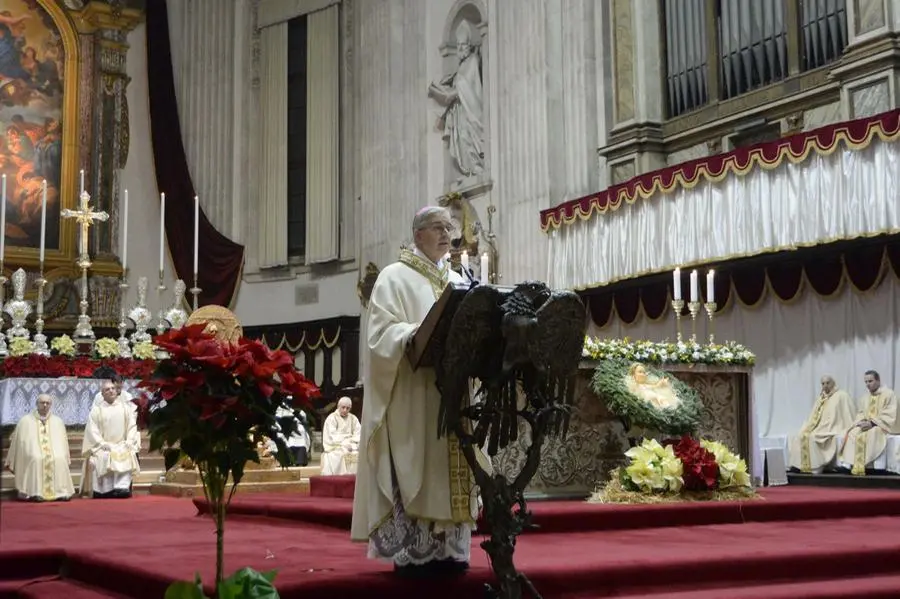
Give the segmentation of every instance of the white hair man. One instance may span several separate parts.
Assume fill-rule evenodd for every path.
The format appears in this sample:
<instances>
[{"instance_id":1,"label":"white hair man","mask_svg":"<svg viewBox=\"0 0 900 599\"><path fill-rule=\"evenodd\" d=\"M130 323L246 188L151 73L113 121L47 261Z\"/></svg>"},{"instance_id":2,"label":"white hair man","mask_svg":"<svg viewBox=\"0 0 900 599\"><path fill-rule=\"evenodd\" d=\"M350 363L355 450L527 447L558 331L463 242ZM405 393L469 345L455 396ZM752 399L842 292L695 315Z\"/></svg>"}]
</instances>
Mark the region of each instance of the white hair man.
<instances>
[{"instance_id":1,"label":"white hair man","mask_svg":"<svg viewBox=\"0 0 900 599\"><path fill-rule=\"evenodd\" d=\"M6 467L15 475L15 487L19 499L29 501L67 501L75 494L69 467L70 457L67 433L65 425L61 418L51 413L53 398L47 394L39 394L36 401L36 409L19 420L11 437L9 450L6 460Z\"/></svg>"},{"instance_id":2,"label":"white hair man","mask_svg":"<svg viewBox=\"0 0 900 599\"><path fill-rule=\"evenodd\" d=\"M414 248L402 250L398 261L383 268L374 285L368 308L366 339L369 364L364 382L365 398L362 410L362 437L353 507L352 540L369 543L368 557L392 560L399 575L428 579L463 573L468 566L472 532L477 514L477 498L473 493L471 474L455 436L439 437L437 431L440 398L433 369L424 368L413 371L405 352L420 324L448 284L464 284L462 277L452 270L444 259L449 250L452 225L448 210L436 206L420 209L413 219Z\"/></svg>"},{"instance_id":3,"label":"white hair man","mask_svg":"<svg viewBox=\"0 0 900 599\"><path fill-rule=\"evenodd\" d=\"M821 378L821 391L806 422L802 426L798 435L791 437L789 443L790 467L801 472L818 473L835 466L838 452L845 433L854 423L854 402L846 391L838 388L833 377L826 375Z\"/></svg>"},{"instance_id":4,"label":"white hair man","mask_svg":"<svg viewBox=\"0 0 900 599\"><path fill-rule=\"evenodd\" d=\"M352 407L352 400L346 396L339 399L336 410L329 415L324 422L322 434L323 452L321 474L325 476L334 475L356 474L360 439L360 422L350 411Z\"/></svg>"},{"instance_id":5,"label":"white hair man","mask_svg":"<svg viewBox=\"0 0 900 599\"><path fill-rule=\"evenodd\" d=\"M133 476L140 472L137 456L140 446L140 440L134 413L131 408L119 399L119 393L112 381L107 380L102 383L101 390L104 402L92 408L85 430L81 455L85 458L82 473L81 494L99 498L131 498L131 487Z\"/></svg>"}]
</instances>

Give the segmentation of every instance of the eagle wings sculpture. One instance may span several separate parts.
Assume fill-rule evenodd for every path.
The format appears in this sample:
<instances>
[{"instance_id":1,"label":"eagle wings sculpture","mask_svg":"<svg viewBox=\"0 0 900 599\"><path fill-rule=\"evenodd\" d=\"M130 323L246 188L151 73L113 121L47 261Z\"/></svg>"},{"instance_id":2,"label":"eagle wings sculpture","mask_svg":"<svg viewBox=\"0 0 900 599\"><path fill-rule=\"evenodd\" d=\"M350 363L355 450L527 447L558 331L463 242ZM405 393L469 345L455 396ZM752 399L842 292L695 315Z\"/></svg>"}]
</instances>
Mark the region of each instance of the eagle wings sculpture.
<instances>
[{"instance_id":1,"label":"eagle wings sculpture","mask_svg":"<svg viewBox=\"0 0 900 599\"><path fill-rule=\"evenodd\" d=\"M546 437L566 435L574 392L574 380L582 353L586 322L584 306L576 294L566 291L553 291L541 282L525 282L512 288L479 285L472 287L460 302L451 320L435 366L441 401L438 429L440 435L456 435L479 488L484 506L484 518L490 529L490 538L481 544L490 557L500 587L496 590L488 588L488 596L519 599L525 587L536 598L541 597L527 578L516 571L513 560L516 537L532 524L523 492L540 466L541 448ZM530 441L523 466L517 474L488 472L475 456L482 450L492 458L509 445L518 441L521 421L530 427ZM471 393L473 379L477 381L475 393Z\"/></svg>"}]
</instances>

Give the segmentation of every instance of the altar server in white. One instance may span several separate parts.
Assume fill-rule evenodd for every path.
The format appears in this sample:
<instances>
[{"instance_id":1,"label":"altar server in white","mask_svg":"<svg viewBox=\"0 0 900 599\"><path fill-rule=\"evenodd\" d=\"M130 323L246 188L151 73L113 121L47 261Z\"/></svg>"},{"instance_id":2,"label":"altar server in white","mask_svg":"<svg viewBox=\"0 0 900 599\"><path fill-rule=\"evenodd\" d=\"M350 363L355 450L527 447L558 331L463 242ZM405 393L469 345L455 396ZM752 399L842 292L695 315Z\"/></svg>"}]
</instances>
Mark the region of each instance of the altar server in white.
<instances>
[{"instance_id":1,"label":"altar server in white","mask_svg":"<svg viewBox=\"0 0 900 599\"><path fill-rule=\"evenodd\" d=\"M282 406L277 409L276 414L276 418L280 419L287 418L294 418L296 426L295 432L289 438L279 431L280 438L284 441L292 456L294 466L307 466L309 462L311 442L307 427L306 415L302 410L298 413L299 417L295 415L294 411L286 407Z\"/></svg>"},{"instance_id":2,"label":"altar server in white","mask_svg":"<svg viewBox=\"0 0 900 599\"><path fill-rule=\"evenodd\" d=\"M897 418L897 400L893 391L881 384L880 375L874 369L864 373L864 381L869 393L859 400L859 411L851 428L847 432L840 458L841 466L846 469L850 469L852 475L866 475L866 468L872 468L875 462L885 451L887 444L887 435L900 433Z\"/></svg>"},{"instance_id":3,"label":"altar server in white","mask_svg":"<svg viewBox=\"0 0 900 599\"><path fill-rule=\"evenodd\" d=\"M133 411L120 400L113 381L105 381L100 389L104 399L103 403L92 408L85 430L82 452L84 459L81 494L98 498L131 498L131 485L133 477L140 472L137 456L140 446L140 439Z\"/></svg>"},{"instance_id":4,"label":"altar server in white","mask_svg":"<svg viewBox=\"0 0 900 599\"><path fill-rule=\"evenodd\" d=\"M51 413L53 398L45 393L37 397L36 410L22 417L13 431L6 460L6 467L15 475L15 487L19 499L30 501L65 501L70 499L75 493L69 466L71 462L66 427L61 418Z\"/></svg>"},{"instance_id":5,"label":"altar server in white","mask_svg":"<svg viewBox=\"0 0 900 599\"><path fill-rule=\"evenodd\" d=\"M321 474L325 476L330 475L356 474L360 439L360 423L356 416L351 413L352 401L349 397L340 397L337 409L328 416L324 422L322 435L323 449Z\"/></svg>"},{"instance_id":6,"label":"altar server in white","mask_svg":"<svg viewBox=\"0 0 900 599\"><path fill-rule=\"evenodd\" d=\"M474 493L470 472L455 436L438 438L437 428L440 398L433 368L412 370L405 352L418 327L449 282L464 283L443 258L449 252L451 223L449 211L436 206L419 210L412 223L415 248L402 250L399 261L385 267L375 282L369 303L366 336L369 365L365 374L365 398L362 410L362 432L352 520L352 540L368 543L368 556L393 561L397 574L425 578L462 573L468 566L472 533L477 512L477 497Z\"/></svg>"}]
</instances>

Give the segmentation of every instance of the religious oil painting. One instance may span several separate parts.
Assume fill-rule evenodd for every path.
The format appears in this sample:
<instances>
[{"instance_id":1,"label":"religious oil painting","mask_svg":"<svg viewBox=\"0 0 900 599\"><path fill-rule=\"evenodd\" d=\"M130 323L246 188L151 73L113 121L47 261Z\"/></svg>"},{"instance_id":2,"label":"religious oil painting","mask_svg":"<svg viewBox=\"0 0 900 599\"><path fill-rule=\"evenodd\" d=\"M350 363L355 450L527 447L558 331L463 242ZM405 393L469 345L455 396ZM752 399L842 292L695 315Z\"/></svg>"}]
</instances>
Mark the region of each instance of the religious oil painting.
<instances>
[{"instance_id":1,"label":"religious oil painting","mask_svg":"<svg viewBox=\"0 0 900 599\"><path fill-rule=\"evenodd\" d=\"M37 0L0 0L0 125L3 133L0 145L0 174L6 175L6 245L27 248L39 248L41 235L42 181L47 180L46 250L59 249L61 171L62 167L62 139L64 48L58 27Z\"/></svg>"}]
</instances>

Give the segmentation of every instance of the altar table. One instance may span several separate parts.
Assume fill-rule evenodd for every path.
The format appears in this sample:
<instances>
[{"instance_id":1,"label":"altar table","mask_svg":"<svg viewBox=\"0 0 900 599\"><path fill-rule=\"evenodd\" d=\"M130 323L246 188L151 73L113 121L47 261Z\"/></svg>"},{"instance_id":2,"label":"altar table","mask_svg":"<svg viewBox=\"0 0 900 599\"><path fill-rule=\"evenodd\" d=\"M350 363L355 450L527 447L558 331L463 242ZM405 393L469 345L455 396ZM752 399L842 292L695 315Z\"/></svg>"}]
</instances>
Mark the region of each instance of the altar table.
<instances>
[{"instance_id":1,"label":"altar table","mask_svg":"<svg viewBox=\"0 0 900 599\"><path fill-rule=\"evenodd\" d=\"M568 434L564 440L547 439L543 448L540 466L526 492L532 496L560 497L565 496L586 496L595 490L597 485L608 480L611 469L625 464L624 453L630 448L622 424L607 408L604 401L591 390L590 383L597 361L583 361L580 367ZM721 442L740 454L746 461L752 478L758 482L762 477L762 463L759 459L759 442L754 430L753 413L752 368L739 366L719 366L700 364L667 364L659 367L681 380L697 392L703 407L698 435L704 438ZM527 426L520 425L519 440L493 458L494 470L509 475L517 473L524 461L526 448L530 438Z\"/></svg>"},{"instance_id":2,"label":"altar table","mask_svg":"<svg viewBox=\"0 0 900 599\"><path fill-rule=\"evenodd\" d=\"M10 378L0 380L0 425L15 425L25 415L34 410L37 396L43 392L55 397L51 412L61 418L67 426L83 425L87 422L94 398L100 390L103 379L71 378ZM125 380L122 388L133 395L137 394L137 380Z\"/></svg>"}]
</instances>

